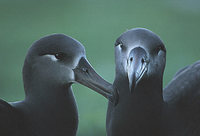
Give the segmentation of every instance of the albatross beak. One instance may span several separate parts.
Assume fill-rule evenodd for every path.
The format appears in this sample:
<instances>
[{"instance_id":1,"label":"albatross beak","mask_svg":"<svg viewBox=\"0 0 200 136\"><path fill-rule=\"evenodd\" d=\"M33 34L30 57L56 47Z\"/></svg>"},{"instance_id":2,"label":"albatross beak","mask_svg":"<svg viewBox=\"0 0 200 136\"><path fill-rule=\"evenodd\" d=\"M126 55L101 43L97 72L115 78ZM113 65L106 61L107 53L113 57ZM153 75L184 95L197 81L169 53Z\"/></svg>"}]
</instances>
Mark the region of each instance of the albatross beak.
<instances>
[{"instance_id":1,"label":"albatross beak","mask_svg":"<svg viewBox=\"0 0 200 136\"><path fill-rule=\"evenodd\" d=\"M107 98L107 99L115 104L116 104L117 100L117 96L116 91L111 84L106 81L100 76L98 75L89 63L86 58L82 57L79 62L77 67L74 69L73 69L75 76L75 81L92 89L98 93L102 95Z\"/></svg>"},{"instance_id":2,"label":"albatross beak","mask_svg":"<svg viewBox=\"0 0 200 136\"><path fill-rule=\"evenodd\" d=\"M127 61L127 72L129 83L129 88L131 92L137 87L137 85L147 71L148 60L147 59L147 55L146 51L142 48L141 47L137 47L133 49L132 49L129 55L129 57Z\"/></svg>"}]
</instances>

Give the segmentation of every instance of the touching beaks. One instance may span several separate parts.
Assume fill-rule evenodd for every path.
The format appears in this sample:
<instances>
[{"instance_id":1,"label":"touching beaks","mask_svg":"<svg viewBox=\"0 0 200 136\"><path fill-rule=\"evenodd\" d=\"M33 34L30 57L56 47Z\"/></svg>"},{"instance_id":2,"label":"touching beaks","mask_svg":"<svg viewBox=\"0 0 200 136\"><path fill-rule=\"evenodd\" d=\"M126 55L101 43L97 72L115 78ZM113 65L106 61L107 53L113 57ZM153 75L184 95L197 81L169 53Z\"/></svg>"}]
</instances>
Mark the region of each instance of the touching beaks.
<instances>
[{"instance_id":1,"label":"touching beaks","mask_svg":"<svg viewBox=\"0 0 200 136\"><path fill-rule=\"evenodd\" d=\"M145 50L144 49L140 47L135 47L137 48L132 49L130 52L127 62L127 72L129 83L129 88L131 92L135 89L140 81L143 77L146 72L147 72L148 68L148 66L147 68L149 62L147 58L147 54Z\"/></svg>"},{"instance_id":2,"label":"touching beaks","mask_svg":"<svg viewBox=\"0 0 200 136\"><path fill-rule=\"evenodd\" d=\"M74 69L73 69L75 76L75 81L81 84L90 88L98 93L102 95L110 101L116 105L117 101L118 101L117 90L113 88L113 85L106 81L100 76L98 75L89 63L85 57L82 57L79 61L79 62L76 68Z\"/></svg>"}]
</instances>

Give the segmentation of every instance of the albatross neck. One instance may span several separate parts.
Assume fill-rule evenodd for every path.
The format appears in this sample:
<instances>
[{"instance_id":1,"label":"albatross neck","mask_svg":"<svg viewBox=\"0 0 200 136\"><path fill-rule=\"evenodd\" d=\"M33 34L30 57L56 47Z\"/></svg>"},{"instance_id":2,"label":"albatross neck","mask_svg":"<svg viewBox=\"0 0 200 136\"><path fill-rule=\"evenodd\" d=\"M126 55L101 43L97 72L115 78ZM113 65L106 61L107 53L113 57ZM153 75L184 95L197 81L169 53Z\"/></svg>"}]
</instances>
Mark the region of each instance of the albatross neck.
<instances>
[{"instance_id":1,"label":"albatross neck","mask_svg":"<svg viewBox=\"0 0 200 136\"><path fill-rule=\"evenodd\" d=\"M66 99L66 102L69 98L73 97L73 94L71 84L67 85L58 85L52 84L42 85L36 84L38 85L32 85L32 87L25 91L26 93L25 98L25 102L30 103L28 102L41 104L43 103L44 105L46 101L48 105L52 104L54 102L65 101Z\"/></svg>"},{"instance_id":2,"label":"albatross neck","mask_svg":"<svg viewBox=\"0 0 200 136\"><path fill-rule=\"evenodd\" d=\"M160 103L160 104L163 103L163 97L162 92L163 94L162 85L162 79L158 79L150 80L149 79L145 80L141 80L138 84L136 89L131 92L130 91L129 86L128 82L129 84L128 78L120 76L116 77L116 78L114 82L114 86L116 86L119 92L119 99L129 99L129 103L131 100L133 103L138 102L142 104L142 103L146 105L147 104L156 104L155 106Z\"/></svg>"},{"instance_id":3,"label":"albatross neck","mask_svg":"<svg viewBox=\"0 0 200 136\"><path fill-rule=\"evenodd\" d=\"M27 90L26 96L24 101L20 102L18 106L16 104L16 106L24 115L26 122L29 127L30 131L37 135L47 135L52 136L56 135L63 136L67 134L74 136L76 132L78 125L78 113L76 103L73 94L72 90L71 85L67 86L53 86L49 85L51 86L32 87L31 90Z\"/></svg>"},{"instance_id":4,"label":"albatross neck","mask_svg":"<svg viewBox=\"0 0 200 136\"><path fill-rule=\"evenodd\" d=\"M122 131L127 130L127 133L135 134L137 136L142 136L146 135L151 134L155 136L160 136L161 134L161 122L163 106L162 89L162 81L157 82L152 81L144 81L144 80L139 83L136 89L131 92L130 91L128 83L128 80L124 78L125 79L119 78L121 79L116 79L113 86L117 86L119 94L119 100L118 104L114 107L112 108L113 112L112 116L115 117L116 122L121 122L119 123L113 123L112 126L113 128L121 129L121 132ZM126 126L124 127L121 128L121 126Z\"/></svg>"}]
</instances>

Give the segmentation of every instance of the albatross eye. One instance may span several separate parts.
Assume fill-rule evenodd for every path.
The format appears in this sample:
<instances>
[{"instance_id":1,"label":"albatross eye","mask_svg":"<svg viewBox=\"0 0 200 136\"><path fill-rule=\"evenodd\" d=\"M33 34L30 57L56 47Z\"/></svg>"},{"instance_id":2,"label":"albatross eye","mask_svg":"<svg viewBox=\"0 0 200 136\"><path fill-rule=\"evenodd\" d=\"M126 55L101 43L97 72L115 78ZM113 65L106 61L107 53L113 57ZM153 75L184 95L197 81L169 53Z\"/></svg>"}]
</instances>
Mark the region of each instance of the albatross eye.
<instances>
[{"instance_id":1,"label":"albatross eye","mask_svg":"<svg viewBox=\"0 0 200 136\"><path fill-rule=\"evenodd\" d=\"M115 46L118 46L122 49L124 49L124 45L121 43L120 43Z\"/></svg>"},{"instance_id":2,"label":"albatross eye","mask_svg":"<svg viewBox=\"0 0 200 136\"><path fill-rule=\"evenodd\" d=\"M123 44L121 43L117 46L121 46L119 47L123 48Z\"/></svg>"},{"instance_id":3,"label":"albatross eye","mask_svg":"<svg viewBox=\"0 0 200 136\"><path fill-rule=\"evenodd\" d=\"M161 49L161 46L160 46L156 48L155 51L157 54L158 54Z\"/></svg>"},{"instance_id":4,"label":"albatross eye","mask_svg":"<svg viewBox=\"0 0 200 136\"><path fill-rule=\"evenodd\" d=\"M56 58L56 59L60 60L64 59L64 55L65 57L64 53L57 53L54 55Z\"/></svg>"},{"instance_id":5,"label":"albatross eye","mask_svg":"<svg viewBox=\"0 0 200 136\"><path fill-rule=\"evenodd\" d=\"M166 51L166 50L164 46L158 46L155 51L158 55L159 51L167 52Z\"/></svg>"}]
</instances>

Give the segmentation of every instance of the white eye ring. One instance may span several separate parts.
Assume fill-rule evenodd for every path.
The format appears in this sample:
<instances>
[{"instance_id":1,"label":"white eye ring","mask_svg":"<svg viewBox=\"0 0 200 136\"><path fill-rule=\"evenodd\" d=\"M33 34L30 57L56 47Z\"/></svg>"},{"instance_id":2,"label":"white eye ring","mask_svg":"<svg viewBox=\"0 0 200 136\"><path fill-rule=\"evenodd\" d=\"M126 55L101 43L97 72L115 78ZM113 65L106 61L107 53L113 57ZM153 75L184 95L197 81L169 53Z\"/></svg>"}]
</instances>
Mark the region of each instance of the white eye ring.
<instances>
[{"instance_id":1,"label":"white eye ring","mask_svg":"<svg viewBox=\"0 0 200 136\"><path fill-rule=\"evenodd\" d=\"M120 43L116 46L119 47L121 50L123 48L123 44L121 43Z\"/></svg>"},{"instance_id":2,"label":"white eye ring","mask_svg":"<svg viewBox=\"0 0 200 136\"><path fill-rule=\"evenodd\" d=\"M123 44L121 43L120 43L116 46L119 46L121 49Z\"/></svg>"},{"instance_id":3,"label":"white eye ring","mask_svg":"<svg viewBox=\"0 0 200 136\"><path fill-rule=\"evenodd\" d=\"M54 56L56 55L51 55L47 54L49 55L43 55L49 58L53 61L57 61L58 59Z\"/></svg>"}]
</instances>

